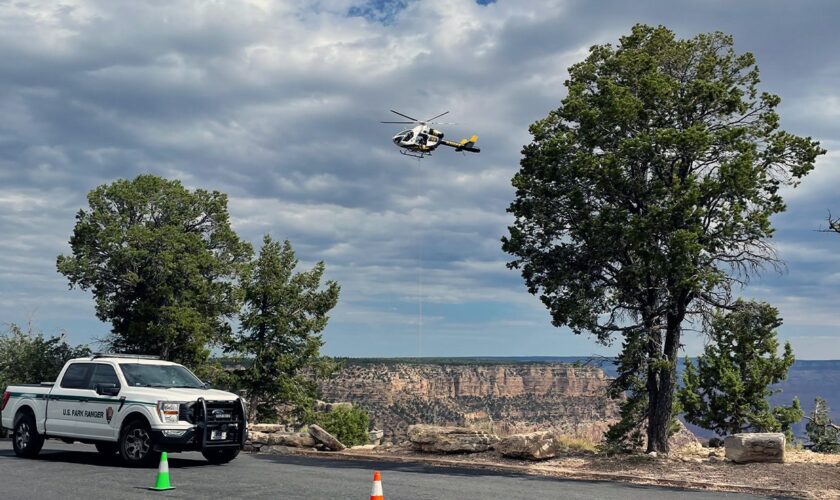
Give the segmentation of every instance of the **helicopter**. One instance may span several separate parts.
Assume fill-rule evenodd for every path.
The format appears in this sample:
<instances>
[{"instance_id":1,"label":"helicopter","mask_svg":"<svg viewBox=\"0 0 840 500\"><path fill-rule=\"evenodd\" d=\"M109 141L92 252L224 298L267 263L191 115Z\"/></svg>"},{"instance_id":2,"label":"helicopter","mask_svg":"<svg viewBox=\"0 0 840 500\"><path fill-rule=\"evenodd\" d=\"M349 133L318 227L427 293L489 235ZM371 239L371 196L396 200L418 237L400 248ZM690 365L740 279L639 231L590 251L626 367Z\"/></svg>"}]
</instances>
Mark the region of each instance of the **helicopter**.
<instances>
[{"instance_id":1,"label":"helicopter","mask_svg":"<svg viewBox=\"0 0 840 500\"><path fill-rule=\"evenodd\" d=\"M441 145L452 147L457 151L463 151L479 153L480 149L474 146L478 138L474 134L468 139L462 139L459 143L443 139L444 135L442 131L430 127L430 125L445 125L450 123L440 123L432 121L449 113L449 110L426 120L418 120L393 109L389 111L412 121L384 121L380 123L391 124L417 124L413 128L399 132L392 139L393 143L399 148L401 154L422 159L426 156L430 156L435 149Z\"/></svg>"}]
</instances>

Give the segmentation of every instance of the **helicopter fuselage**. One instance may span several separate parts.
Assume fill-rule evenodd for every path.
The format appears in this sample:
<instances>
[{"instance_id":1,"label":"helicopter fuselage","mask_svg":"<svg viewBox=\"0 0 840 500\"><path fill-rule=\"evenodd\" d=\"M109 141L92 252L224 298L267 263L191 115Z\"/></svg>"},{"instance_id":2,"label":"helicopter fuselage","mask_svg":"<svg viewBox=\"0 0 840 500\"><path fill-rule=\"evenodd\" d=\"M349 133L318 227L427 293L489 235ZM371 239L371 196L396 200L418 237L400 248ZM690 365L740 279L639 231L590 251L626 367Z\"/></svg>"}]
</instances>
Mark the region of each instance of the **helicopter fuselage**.
<instances>
[{"instance_id":1,"label":"helicopter fuselage","mask_svg":"<svg viewBox=\"0 0 840 500\"><path fill-rule=\"evenodd\" d=\"M410 152L425 155L431 154L441 143L444 133L428 126L421 124L411 129L405 130L395 135L392 139L393 143L402 150L403 153Z\"/></svg>"},{"instance_id":2,"label":"helicopter fuselage","mask_svg":"<svg viewBox=\"0 0 840 500\"><path fill-rule=\"evenodd\" d=\"M430 155L438 146L443 145L454 148L458 152L466 152L479 153L480 149L474 145L478 139L476 135L472 135L469 139L462 139L459 143L443 139L444 135L442 131L431 128L430 125L440 123L431 121L449 113L449 111L444 112L429 119L422 121L392 109L391 112L411 121L384 121L380 123L391 124L416 124L413 128L400 132L393 137L392 141L400 150L400 154L421 158Z\"/></svg>"}]
</instances>

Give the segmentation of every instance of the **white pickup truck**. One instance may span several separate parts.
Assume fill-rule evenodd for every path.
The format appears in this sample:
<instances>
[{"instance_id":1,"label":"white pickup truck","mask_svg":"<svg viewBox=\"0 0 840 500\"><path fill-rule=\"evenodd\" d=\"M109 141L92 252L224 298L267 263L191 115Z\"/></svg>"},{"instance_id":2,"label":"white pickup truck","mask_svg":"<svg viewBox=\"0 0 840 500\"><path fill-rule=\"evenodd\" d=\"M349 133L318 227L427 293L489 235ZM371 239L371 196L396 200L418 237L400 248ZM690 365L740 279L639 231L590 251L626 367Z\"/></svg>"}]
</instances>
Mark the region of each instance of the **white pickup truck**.
<instances>
[{"instance_id":1,"label":"white pickup truck","mask_svg":"<svg viewBox=\"0 0 840 500\"><path fill-rule=\"evenodd\" d=\"M225 463L235 458L244 444L247 433L244 402L234 394L211 389L184 366L147 356L99 354L90 357L73 359L67 362L55 383L8 386L3 394L0 409L3 427L11 430L14 450L19 457L36 457L46 438L57 438L67 442L93 443L101 454L111 456L118 454L127 465L138 466L154 463L161 451L173 452L193 450L200 451L212 463Z\"/></svg>"}]
</instances>

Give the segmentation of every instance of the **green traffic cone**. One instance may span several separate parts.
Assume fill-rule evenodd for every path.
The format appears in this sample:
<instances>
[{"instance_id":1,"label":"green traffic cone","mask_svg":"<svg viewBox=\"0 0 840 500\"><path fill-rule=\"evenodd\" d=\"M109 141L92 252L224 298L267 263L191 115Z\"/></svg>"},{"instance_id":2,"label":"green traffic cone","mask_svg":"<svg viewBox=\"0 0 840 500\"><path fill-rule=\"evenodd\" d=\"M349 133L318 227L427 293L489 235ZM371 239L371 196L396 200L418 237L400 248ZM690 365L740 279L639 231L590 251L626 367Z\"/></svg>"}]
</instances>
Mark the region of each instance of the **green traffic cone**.
<instances>
[{"instance_id":1,"label":"green traffic cone","mask_svg":"<svg viewBox=\"0 0 840 500\"><path fill-rule=\"evenodd\" d=\"M170 483L169 470L166 452L162 452L161 459L155 485L151 490L158 491L163 491L175 489Z\"/></svg>"}]
</instances>

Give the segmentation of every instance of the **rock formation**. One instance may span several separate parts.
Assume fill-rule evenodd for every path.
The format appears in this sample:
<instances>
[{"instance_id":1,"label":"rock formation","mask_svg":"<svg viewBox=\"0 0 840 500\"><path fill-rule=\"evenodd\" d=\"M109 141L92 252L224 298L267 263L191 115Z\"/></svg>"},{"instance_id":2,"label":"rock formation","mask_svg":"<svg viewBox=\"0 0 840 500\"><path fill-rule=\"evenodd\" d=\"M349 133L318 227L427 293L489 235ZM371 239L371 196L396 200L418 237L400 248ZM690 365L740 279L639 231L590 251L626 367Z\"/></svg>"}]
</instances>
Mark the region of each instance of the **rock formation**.
<instances>
[{"instance_id":1,"label":"rock formation","mask_svg":"<svg viewBox=\"0 0 840 500\"><path fill-rule=\"evenodd\" d=\"M460 427L447 427L421 424L408 427L408 439L416 450L425 452L438 453L470 453L488 451L499 441L497 436L475 429Z\"/></svg>"},{"instance_id":2,"label":"rock formation","mask_svg":"<svg viewBox=\"0 0 840 500\"><path fill-rule=\"evenodd\" d=\"M343 451L347 447L331 434L321 427L315 424L311 424L308 429L309 433L314 440L324 445L328 450L335 451Z\"/></svg>"},{"instance_id":3,"label":"rock formation","mask_svg":"<svg viewBox=\"0 0 840 500\"><path fill-rule=\"evenodd\" d=\"M530 460L541 460L551 458L555 456L558 450L557 442L555 441L554 434L550 432L534 432L532 433L511 435L503 439L496 445L496 449L502 456L514 458L522 458Z\"/></svg>"},{"instance_id":4,"label":"rock formation","mask_svg":"<svg viewBox=\"0 0 840 500\"><path fill-rule=\"evenodd\" d=\"M354 363L351 359L334 378L321 382L322 397L328 401L347 401L367 410L376 427L385 430L385 440L398 441L405 435L409 425L423 423L428 424L481 427L499 435L545 430L577 435L598 441L611 422L618 418L617 403L607 397L605 391L609 380L600 368L559 363L490 363L486 364L450 363L430 364L386 363Z\"/></svg>"},{"instance_id":5,"label":"rock formation","mask_svg":"<svg viewBox=\"0 0 840 500\"><path fill-rule=\"evenodd\" d=\"M726 458L738 463L763 462L784 462L786 440L784 434L780 433L739 433L725 438L724 442Z\"/></svg>"}]
</instances>

